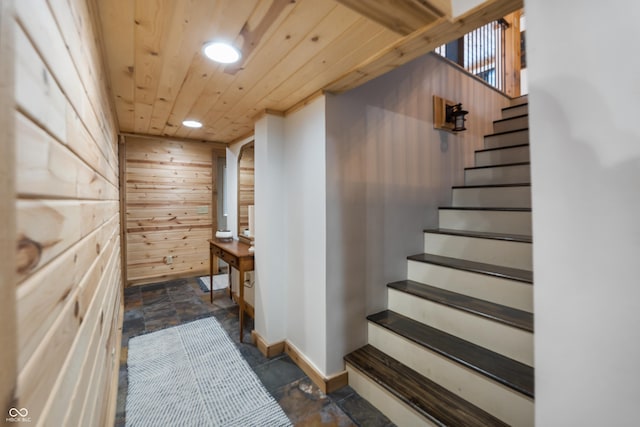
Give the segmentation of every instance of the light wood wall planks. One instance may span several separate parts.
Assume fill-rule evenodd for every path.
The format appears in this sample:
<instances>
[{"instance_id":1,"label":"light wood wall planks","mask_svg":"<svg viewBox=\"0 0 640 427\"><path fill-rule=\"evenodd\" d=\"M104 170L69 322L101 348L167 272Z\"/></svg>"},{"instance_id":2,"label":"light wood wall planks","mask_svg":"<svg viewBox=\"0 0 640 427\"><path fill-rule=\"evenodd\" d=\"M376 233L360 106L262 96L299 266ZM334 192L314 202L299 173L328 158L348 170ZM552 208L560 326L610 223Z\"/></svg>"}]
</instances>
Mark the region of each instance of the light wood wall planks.
<instances>
[{"instance_id":1,"label":"light wood wall planks","mask_svg":"<svg viewBox=\"0 0 640 427\"><path fill-rule=\"evenodd\" d=\"M120 345L122 301L118 168L116 126L108 96L94 9L91 2L80 0L32 0L16 1L11 23L15 32L13 47L16 61L10 61L15 70L13 123L16 137L9 143L14 148L16 202L11 204L16 217L17 251L14 265L16 290L16 361L18 372L15 404L28 409L31 420L37 425L113 425Z\"/></svg>"},{"instance_id":2,"label":"light wood wall planks","mask_svg":"<svg viewBox=\"0 0 640 427\"><path fill-rule=\"evenodd\" d=\"M249 227L248 206L254 205L255 170L254 163L254 143L252 142L242 147L239 157L238 164L238 233L242 234L244 230Z\"/></svg>"},{"instance_id":3,"label":"light wood wall planks","mask_svg":"<svg viewBox=\"0 0 640 427\"><path fill-rule=\"evenodd\" d=\"M158 138L139 138L130 136L126 138L125 193L127 276L127 284L132 285L155 282L177 277L191 276L208 273L208 240L212 238L217 204L215 200L216 176L213 172L213 156L225 156L224 151L218 144L177 141Z\"/></svg>"},{"instance_id":4,"label":"light wood wall planks","mask_svg":"<svg viewBox=\"0 0 640 427\"><path fill-rule=\"evenodd\" d=\"M13 35L15 28L13 21L13 0L0 2L0 72L0 130L0 200L0 273L0 301L4 302L0 315L0 413L7 414L11 406L17 379L17 348L15 303L15 281L14 277L15 265L15 213L14 202L15 198L14 165L14 127L13 123L14 107L13 99L14 63Z\"/></svg>"}]
</instances>

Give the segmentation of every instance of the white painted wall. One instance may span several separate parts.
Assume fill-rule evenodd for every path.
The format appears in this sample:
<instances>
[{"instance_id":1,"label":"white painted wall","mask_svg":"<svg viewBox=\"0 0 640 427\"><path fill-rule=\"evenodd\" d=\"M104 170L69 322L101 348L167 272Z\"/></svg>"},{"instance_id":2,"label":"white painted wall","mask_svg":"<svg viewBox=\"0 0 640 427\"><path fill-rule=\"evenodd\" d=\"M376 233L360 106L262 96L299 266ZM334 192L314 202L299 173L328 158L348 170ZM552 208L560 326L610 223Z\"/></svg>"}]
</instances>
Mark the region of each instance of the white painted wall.
<instances>
[{"instance_id":1,"label":"white painted wall","mask_svg":"<svg viewBox=\"0 0 640 427\"><path fill-rule=\"evenodd\" d=\"M640 3L634 0L603 2L539 0L526 3L531 140L535 294L536 426L572 426L637 425L640 396L640 270L640 129L638 125L640 89L640 57L634 53L633 46L640 38Z\"/></svg>"},{"instance_id":2,"label":"white painted wall","mask_svg":"<svg viewBox=\"0 0 640 427\"><path fill-rule=\"evenodd\" d=\"M422 252L424 227L437 227L437 207L450 205L451 186L463 184L463 167L473 165L473 151L482 147L482 135L492 133L492 121L500 117L500 108L508 105L507 98L461 72L436 55L427 55L345 94L327 97L327 373L334 373L343 369L342 356L367 342L366 316L387 307L386 283L407 278L407 256ZM468 111L467 131L457 135L433 130L433 95L461 102Z\"/></svg>"},{"instance_id":3,"label":"white painted wall","mask_svg":"<svg viewBox=\"0 0 640 427\"><path fill-rule=\"evenodd\" d=\"M326 216L325 109L325 97L321 96L302 109L295 112L285 118L285 189L287 199L284 208L286 215L286 240L287 248L286 275L288 306L287 339L293 344L324 374L332 373L327 368L327 318L331 314L327 313L326 296Z\"/></svg>"},{"instance_id":4,"label":"white painted wall","mask_svg":"<svg viewBox=\"0 0 640 427\"><path fill-rule=\"evenodd\" d=\"M288 262L289 249L286 244L288 228L285 218L285 206L287 198L287 191L284 170L285 160L284 121L281 117L266 115L255 123L254 165L255 169L255 280L255 330L269 343L281 342L286 338L287 306L290 299L287 294L286 273L285 269Z\"/></svg>"}]
</instances>

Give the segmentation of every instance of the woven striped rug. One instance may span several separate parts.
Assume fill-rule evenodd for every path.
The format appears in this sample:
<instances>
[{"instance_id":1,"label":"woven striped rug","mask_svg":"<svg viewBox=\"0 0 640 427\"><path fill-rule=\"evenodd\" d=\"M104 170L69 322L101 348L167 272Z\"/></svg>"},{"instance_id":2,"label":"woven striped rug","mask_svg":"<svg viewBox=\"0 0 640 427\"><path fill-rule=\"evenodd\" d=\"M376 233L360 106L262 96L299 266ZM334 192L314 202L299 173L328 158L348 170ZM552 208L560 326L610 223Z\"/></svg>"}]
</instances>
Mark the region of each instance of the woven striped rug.
<instances>
[{"instance_id":1,"label":"woven striped rug","mask_svg":"<svg viewBox=\"0 0 640 427\"><path fill-rule=\"evenodd\" d=\"M129 339L128 362L128 390L126 406L126 426L291 426L290 421L247 363L227 334L214 318L210 317L186 324Z\"/></svg>"}]
</instances>

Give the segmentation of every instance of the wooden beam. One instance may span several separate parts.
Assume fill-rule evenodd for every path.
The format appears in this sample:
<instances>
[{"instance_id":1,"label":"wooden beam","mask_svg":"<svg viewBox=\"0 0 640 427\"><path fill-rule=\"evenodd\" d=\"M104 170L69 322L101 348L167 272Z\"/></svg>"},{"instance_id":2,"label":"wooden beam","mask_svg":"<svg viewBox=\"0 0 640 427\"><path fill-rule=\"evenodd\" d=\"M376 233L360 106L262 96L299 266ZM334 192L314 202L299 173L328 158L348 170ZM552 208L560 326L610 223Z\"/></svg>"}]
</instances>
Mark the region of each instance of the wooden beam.
<instances>
[{"instance_id":1,"label":"wooden beam","mask_svg":"<svg viewBox=\"0 0 640 427\"><path fill-rule=\"evenodd\" d=\"M373 56L357 67L348 71L344 75L325 87L324 89L330 92L339 93L352 89L387 72L423 55L443 44L460 37L472 30L521 8L524 0L489 0L484 4L457 18L452 22L448 18L443 17L401 39L384 50Z\"/></svg>"},{"instance_id":2,"label":"wooden beam","mask_svg":"<svg viewBox=\"0 0 640 427\"><path fill-rule=\"evenodd\" d=\"M387 0L383 1L377 0L336 0L345 6L395 32L403 35L407 35L434 22L439 18L450 15L451 8L449 0L401 0L395 1Z\"/></svg>"},{"instance_id":3,"label":"wooden beam","mask_svg":"<svg viewBox=\"0 0 640 427\"><path fill-rule=\"evenodd\" d=\"M0 300L4 301L0 315L0 410L5 418L13 401L17 378L17 360L15 275L15 185L14 161L15 157L14 118L14 68L13 31L15 27L13 7L13 0L0 2L0 64L0 74L2 78L0 85L0 141L0 220L3 224L0 228Z\"/></svg>"},{"instance_id":4,"label":"wooden beam","mask_svg":"<svg viewBox=\"0 0 640 427\"><path fill-rule=\"evenodd\" d=\"M199 143L208 144L212 144L214 148L224 150L228 144L223 142L194 139L175 137L171 136L167 136L133 133L123 132L119 134L125 137L128 137L168 141L181 142Z\"/></svg>"}]
</instances>

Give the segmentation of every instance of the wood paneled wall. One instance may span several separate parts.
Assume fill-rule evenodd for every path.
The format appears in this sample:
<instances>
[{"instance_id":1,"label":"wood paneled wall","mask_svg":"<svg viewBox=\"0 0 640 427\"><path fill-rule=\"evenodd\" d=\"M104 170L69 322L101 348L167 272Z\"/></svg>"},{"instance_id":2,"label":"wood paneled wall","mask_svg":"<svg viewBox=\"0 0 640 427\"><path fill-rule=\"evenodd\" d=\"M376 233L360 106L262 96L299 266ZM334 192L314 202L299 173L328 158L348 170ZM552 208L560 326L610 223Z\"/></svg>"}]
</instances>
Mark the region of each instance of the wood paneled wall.
<instances>
[{"instance_id":1,"label":"wood paneled wall","mask_svg":"<svg viewBox=\"0 0 640 427\"><path fill-rule=\"evenodd\" d=\"M218 144L174 141L156 138L126 137L125 158L126 191L125 196L127 256L127 284L139 284L157 282L172 278L208 274L209 264L208 240L212 238L216 217L216 176L213 160L214 155L225 156L225 151Z\"/></svg>"},{"instance_id":2,"label":"wood paneled wall","mask_svg":"<svg viewBox=\"0 0 640 427\"><path fill-rule=\"evenodd\" d=\"M249 228L248 206L254 205L255 170L254 163L254 141L242 147L239 157L238 172L238 234L241 235L245 229Z\"/></svg>"},{"instance_id":3,"label":"wood paneled wall","mask_svg":"<svg viewBox=\"0 0 640 427\"><path fill-rule=\"evenodd\" d=\"M13 61L14 54L13 43L13 34L16 28L13 23L12 2L4 1L0 3L0 73L0 130L0 198L0 287L0 301L4 302L0 314L0 416L7 414L12 402L17 378L15 307L15 286L14 274L15 268L15 211L13 202L15 198L14 190L15 186L14 177L14 113L13 90L14 72Z\"/></svg>"},{"instance_id":4,"label":"wood paneled wall","mask_svg":"<svg viewBox=\"0 0 640 427\"><path fill-rule=\"evenodd\" d=\"M27 408L33 425L72 426L112 425L115 411L122 317L118 167L116 127L108 97L101 52L97 42L100 38L92 3L82 0L30 0L13 2L15 73L13 118L15 126L15 187L17 195L15 205L17 249L15 272L16 289L17 387L15 391L16 407Z\"/></svg>"}]
</instances>

